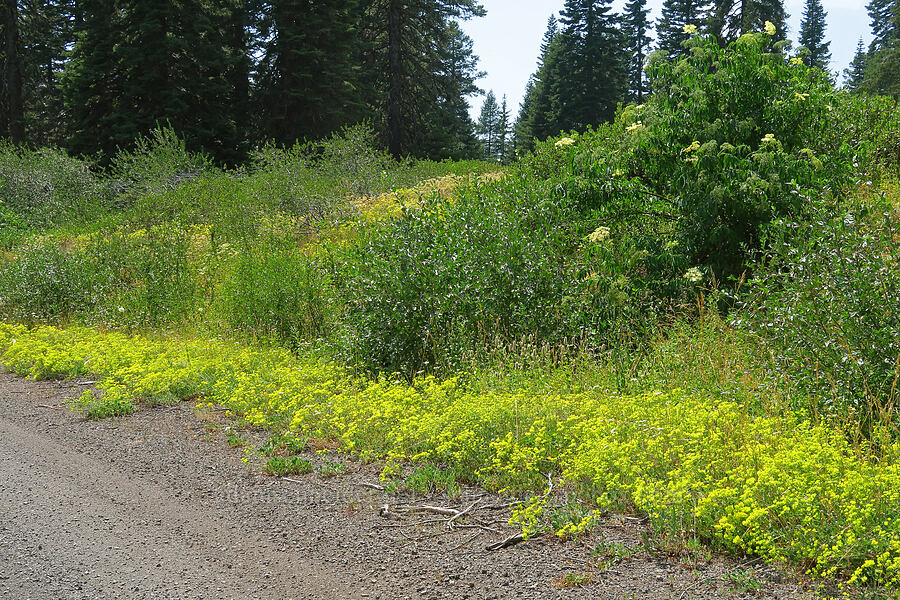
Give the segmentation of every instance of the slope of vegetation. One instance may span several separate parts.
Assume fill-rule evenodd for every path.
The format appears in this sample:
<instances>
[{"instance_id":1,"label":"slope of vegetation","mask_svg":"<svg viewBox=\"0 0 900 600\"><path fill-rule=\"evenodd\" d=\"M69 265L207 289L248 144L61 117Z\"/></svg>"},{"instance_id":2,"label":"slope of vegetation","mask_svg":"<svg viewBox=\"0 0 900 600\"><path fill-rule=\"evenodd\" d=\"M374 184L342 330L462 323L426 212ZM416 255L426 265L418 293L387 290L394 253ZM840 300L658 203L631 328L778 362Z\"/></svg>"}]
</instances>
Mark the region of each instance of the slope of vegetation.
<instances>
[{"instance_id":1,"label":"slope of vegetation","mask_svg":"<svg viewBox=\"0 0 900 600\"><path fill-rule=\"evenodd\" d=\"M93 418L127 413L138 403L186 399L223 406L248 423L299 438L324 438L365 459L383 460L387 480L423 463L452 478L528 496L512 515L527 534L576 535L606 508L645 513L660 534L682 543L701 538L722 549L796 563L811 574L891 587L900 585L900 385L900 267L897 246L900 112L891 100L861 98L834 91L822 72L772 48L772 33L746 34L724 49L707 36L694 35L681 62L654 61L649 69L654 94L644 105L623 107L609 125L548 140L503 173L486 163L400 163L375 149L365 129L352 129L315 146L262 149L245 169L221 172L164 129L117 158L102 177L56 151L0 150L4 258L0 271L0 340L4 365L37 378L100 375L99 393L87 392L77 403ZM581 503L580 517L560 520L541 494L549 479Z\"/></svg>"}]
</instances>

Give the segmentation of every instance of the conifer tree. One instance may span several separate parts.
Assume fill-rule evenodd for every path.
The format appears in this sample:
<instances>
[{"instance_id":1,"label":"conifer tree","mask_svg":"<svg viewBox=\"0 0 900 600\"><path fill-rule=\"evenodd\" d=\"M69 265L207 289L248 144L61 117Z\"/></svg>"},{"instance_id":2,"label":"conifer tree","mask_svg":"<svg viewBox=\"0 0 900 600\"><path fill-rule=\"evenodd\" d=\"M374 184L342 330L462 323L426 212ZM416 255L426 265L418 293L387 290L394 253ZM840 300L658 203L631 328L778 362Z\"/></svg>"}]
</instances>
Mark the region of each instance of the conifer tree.
<instances>
[{"instance_id":1,"label":"conifer tree","mask_svg":"<svg viewBox=\"0 0 900 600\"><path fill-rule=\"evenodd\" d=\"M710 0L664 0L661 16L657 24L657 47L669 57L678 57L683 56L688 52L682 45L691 35L684 30L687 25L702 28L707 17L707 13L710 7Z\"/></svg>"},{"instance_id":2,"label":"conifer tree","mask_svg":"<svg viewBox=\"0 0 900 600\"><path fill-rule=\"evenodd\" d=\"M243 159L245 132L237 111L246 104L236 94L234 86L235 74L244 63L246 48L234 47L233 22L244 3L239 0L185 0L177 3L166 0L81 0L79 10L82 20L78 37L64 82L73 129L68 143L74 152L109 158L119 148L129 148L137 137L160 125L170 124L185 139L191 149L209 152L220 162L234 164Z\"/></svg>"},{"instance_id":3,"label":"conifer tree","mask_svg":"<svg viewBox=\"0 0 900 600\"><path fill-rule=\"evenodd\" d=\"M784 39L786 34L786 22L788 16L785 11L782 0L714 0L713 6L709 14L708 24L709 32L715 36L724 45L734 41L741 35L751 32L763 30L766 22L770 22L776 26L776 39Z\"/></svg>"},{"instance_id":4,"label":"conifer tree","mask_svg":"<svg viewBox=\"0 0 900 600\"><path fill-rule=\"evenodd\" d=\"M555 121L554 99L552 93L557 81L561 51L561 39L556 18L551 14L541 44L537 70L529 79L514 127L514 131L516 152L521 155L531 150L535 140L552 134L547 132L552 129L551 121Z\"/></svg>"},{"instance_id":5,"label":"conifer tree","mask_svg":"<svg viewBox=\"0 0 900 600\"><path fill-rule=\"evenodd\" d=\"M865 72L860 90L876 94L887 94L900 98L900 0L871 0L867 6L871 21L873 37L866 59Z\"/></svg>"},{"instance_id":6,"label":"conifer tree","mask_svg":"<svg viewBox=\"0 0 900 600\"><path fill-rule=\"evenodd\" d=\"M474 43L461 29L456 21L449 21L442 35L438 50L439 63L433 74L436 94L426 109L425 126L422 135L423 142L418 155L435 160L449 158L456 160L480 157L480 145L475 132L476 126L469 115L469 107L466 97L483 93L476 85L476 80L485 74L477 69L478 58L473 52Z\"/></svg>"},{"instance_id":7,"label":"conifer tree","mask_svg":"<svg viewBox=\"0 0 900 600\"><path fill-rule=\"evenodd\" d=\"M889 45L900 37L900 20L898 0L870 0L866 7L869 16L873 38L868 52L873 53Z\"/></svg>"},{"instance_id":8,"label":"conifer tree","mask_svg":"<svg viewBox=\"0 0 900 600\"><path fill-rule=\"evenodd\" d=\"M497 154L497 161L506 164L512 162L514 158L514 150L511 138L512 134L509 109L506 95L504 94L500 106L498 123Z\"/></svg>"},{"instance_id":9,"label":"conifer tree","mask_svg":"<svg viewBox=\"0 0 900 600\"><path fill-rule=\"evenodd\" d=\"M377 122L381 127L388 149L394 156L419 155L424 151L429 125L427 117L435 108L438 96L435 92L445 59L447 45L452 36L449 32L450 21L484 15L484 9L474 0L373 0L366 8L366 39L368 43L366 70L372 75L368 83L372 89Z\"/></svg>"},{"instance_id":10,"label":"conifer tree","mask_svg":"<svg viewBox=\"0 0 900 600\"><path fill-rule=\"evenodd\" d=\"M809 66L814 66L827 70L831 59L831 54L829 50L830 42L825 42L826 14L820 0L806 0L803 18L801 25L799 41L800 45L806 48L810 52L804 58L804 62Z\"/></svg>"},{"instance_id":11,"label":"conifer tree","mask_svg":"<svg viewBox=\"0 0 900 600\"><path fill-rule=\"evenodd\" d=\"M501 134L500 132L501 108L496 99L495 93L491 90L487 94L482 106L477 126L478 134L483 146L483 150L482 157L488 160L497 160Z\"/></svg>"},{"instance_id":12,"label":"conifer tree","mask_svg":"<svg viewBox=\"0 0 900 600\"><path fill-rule=\"evenodd\" d=\"M365 115L358 74L362 50L359 34L359 0L332 0L313 2L306 0L272 0L262 5L264 35L269 38L261 65L260 81L256 94L256 103L262 137L289 145L299 139L316 139L331 133L343 125L360 119Z\"/></svg>"},{"instance_id":13,"label":"conifer tree","mask_svg":"<svg viewBox=\"0 0 900 600\"><path fill-rule=\"evenodd\" d=\"M0 119L0 135L8 136L13 143L21 143L25 141L25 130L22 52L19 33L19 16L18 5L15 0L3 0L0 10L2 30L2 85L0 85L3 115Z\"/></svg>"},{"instance_id":14,"label":"conifer tree","mask_svg":"<svg viewBox=\"0 0 900 600\"><path fill-rule=\"evenodd\" d=\"M647 0L631 0L625 7L625 11L622 17L622 27L626 41L628 84L626 100L642 103L645 95L648 91L646 77L644 71L644 65L648 52L650 42L649 33L649 11L646 7Z\"/></svg>"},{"instance_id":15,"label":"conifer tree","mask_svg":"<svg viewBox=\"0 0 900 600\"><path fill-rule=\"evenodd\" d=\"M863 83L868 55L865 49L862 37L860 37L858 41L856 52L848 68L844 70L845 86L851 91L856 92L861 91Z\"/></svg>"},{"instance_id":16,"label":"conifer tree","mask_svg":"<svg viewBox=\"0 0 900 600\"><path fill-rule=\"evenodd\" d=\"M624 99L626 83L625 58L622 50L624 42L614 16L610 14L611 0L567 0L560 16L563 24L563 59L562 74L557 92L560 97L559 126L561 130L582 130L611 120L615 112L617 103Z\"/></svg>"}]
</instances>

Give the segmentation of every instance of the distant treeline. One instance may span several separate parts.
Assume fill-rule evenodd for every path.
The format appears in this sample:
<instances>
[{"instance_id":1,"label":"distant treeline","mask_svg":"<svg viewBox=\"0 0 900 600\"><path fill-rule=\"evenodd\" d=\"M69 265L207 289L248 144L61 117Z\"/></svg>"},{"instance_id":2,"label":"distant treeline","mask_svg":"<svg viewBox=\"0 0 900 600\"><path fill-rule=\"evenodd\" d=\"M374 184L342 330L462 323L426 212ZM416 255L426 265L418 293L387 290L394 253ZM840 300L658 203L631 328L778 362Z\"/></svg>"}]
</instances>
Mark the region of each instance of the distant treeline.
<instances>
[{"instance_id":1,"label":"distant treeline","mask_svg":"<svg viewBox=\"0 0 900 600\"><path fill-rule=\"evenodd\" d=\"M566 130L580 130L610 120L619 101L641 101L650 91L643 69L650 53L650 19L645 0L630 0L622 14L611 13L611 0L567 0L559 22L551 18L538 65L515 123L494 98L478 125L470 120L466 98L478 92L479 71L472 41L459 28L459 21L486 14L476 0L181 0L2 0L0 16L0 137L36 146L56 145L105 163L119 148L126 149L157 125L171 125L194 150L207 152L222 164L242 164L251 148L273 141L280 144L319 139L352 122L371 121L385 147L396 156L458 159L484 155L504 161L531 147L533 141ZM782 35L786 16L781 0L666 0L656 27L657 47L670 58L683 54L687 30L695 26L726 43L771 21ZM899 0L871 0L868 6L875 38L868 51L862 47L847 74L849 86L866 91L898 93ZM821 0L807 0L800 37L806 63L826 67L830 59Z\"/></svg>"}]
</instances>

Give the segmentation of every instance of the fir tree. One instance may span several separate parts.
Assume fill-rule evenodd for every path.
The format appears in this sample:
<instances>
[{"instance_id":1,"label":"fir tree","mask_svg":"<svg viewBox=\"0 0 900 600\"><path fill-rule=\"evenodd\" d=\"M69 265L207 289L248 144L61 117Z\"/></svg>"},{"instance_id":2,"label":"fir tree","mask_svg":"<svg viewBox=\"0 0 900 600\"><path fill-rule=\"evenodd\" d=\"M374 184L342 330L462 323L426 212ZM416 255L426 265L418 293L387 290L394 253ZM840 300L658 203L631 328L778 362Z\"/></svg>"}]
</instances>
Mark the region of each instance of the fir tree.
<instances>
[{"instance_id":1,"label":"fir tree","mask_svg":"<svg viewBox=\"0 0 900 600\"><path fill-rule=\"evenodd\" d=\"M215 156L220 162L234 164L243 158L245 134L237 110L246 103L235 97L234 75L244 60L245 48L234 47L233 20L241 3L236 0L187 0L177 3L160 0L81 0L79 10L82 20L72 58L66 70L64 85L73 128L69 141L70 149L75 152L109 158L117 149L130 147L136 138L160 125L169 124L185 139L192 150L203 150Z\"/></svg>"},{"instance_id":2,"label":"fir tree","mask_svg":"<svg viewBox=\"0 0 900 600\"><path fill-rule=\"evenodd\" d=\"M561 47L557 20L551 14L543 38L536 72L529 78L514 128L515 146L517 153L521 155L531 150L535 140L545 136L546 124L553 110L551 92L555 84Z\"/></svg>"},{"instance_id":3,"label":"fir tree","mask_svg":"<svg viewBox=\"0 0 900 600\"><path fill-rule=\"evenodd\" d=\"M497 128L498 132L497 145L497 160L504 164L512 162L514 158L514 147L512 143L512 133L509 110L506 95L504 94L500 107L498 123Z\"/></svg>"},{"instance_id":4,"label":"fir tree","mask_svg":"<svg viewBox=\"0 0 900 600\"><path fill-rule=\"evenodd\" d=\"M501 108L497 102L496 97L493 91L489 91L482 105L477 125L477 131L483 146L483 158L490 160L497 160L501 134L500 132Z\"/></svg>"},{"instance_id":5,"label":"fir tree","mask_svg":"<svg viewBox=\"0 0 900 600\"><path fill-rule=\"evenodd\" d=\"M892 42L900 38L900 20L898 0L870 0L866 7L870 20L873 38L868 51L873 53L885 47L890 46Z\"/></svg>"},{"instance_id":6,"label":"fir tree","mask_svg":"<svg viewBox=\"0 0 900 600\"><path fill-rule=\"evenodd\" d=\"M614 115L618 102L624 99L626 82L625 59L622 50L624 43L613 16L609 14L611 0L567 0L561 15L561 21L565 27L563 33L563 57L562 74L557 92L560 97L559 126L563 130L583 130L611 120Z\"/></svg>"},{"instance_id":7,"label":"fir tree","mask_svg":"<svg viewBox=\"0 0 900 600\"><path fill-rule=\"evenodd\" d=\"M820 0L806 0L803 18L800 31L799 43L810 52L804 56L804 62L809 66L813 66L827 70L831 59L831 54L829 50L830 42L825 42L826 14Z\"/></svg>"},{"instance_id":8,"label":"fir tree","mask_svg":"<svg viewBox=\"0 0 900 600\"><path fill-rule=\"evenodd\" d=\"M868 55L864 47L863 39L860 36L855 55L848 68L844 70L845 86L851 91L856 92L861 91L863 83Z\"/></svg>"},{"instance_id":9,"label":"fir tree","mask_svg":"<svg viewBox=\"0 0 900 600\"><path fill-rule=\"evenodd\" d=\"M739 36L750 32L763 30L767 21L775 25L777 39L784 39L786 35L786 22L788 16L785 11L782 0L714 0L713 6L709 14L708 26L710 33L716 36L722 45L735 41Z\"/></svg>"},{"instance_id":10,"label":"fir tree","mask_svg":"<svg viewBox=\"0 0 900 600\"><path fill-rule=\"evenodd\" d=\"M448 42L454 36L450 33L451 21L483 15L485 10L474 0L372 0L366 10L366 39L368 43L366 70L371 76L367 83L372 89L377 122L381 128L389 150L394 156L423 155L429 135L429 115L433 113L439 98L438 90Z\"/></svg>"},{"instance_id":11,"label":"fir tree","mask_svg":"<svg viewBox=\"0 0 900 600\"><path fill-rule=\"evenodd\" d=\"M896 97L900 96L900 0L871 0L867 6L871 21L873 40L866 58L865 72L860 90L875 94L888 94Z\"/></svg>"},{"instance_id":12,"label":"fir tree","mask_svg":"<svg viewBox=\"0 0 900 600\"><path fill-rule=\"evenodd\" d=\"M0 135L8 136L13 143L21 143L25 141L25 130L22 50L20 42L19 29L19 16L18 5L15 0L3 0L0 10L2 29L2 85L0 85L3 114L0 118Z\"/></svg>"},{"instance_id":13,"label":"fir tree","mask_svg":"<svg viewBox=\"0 0 900 600\"><path fill-rule=\"evenodd\" d=\"M480 157L480 145L475 132L476 126L469 115L469 107L466 97L483 93L476 85L476 80L485 75L477 69L478 58L473 52L474 43L461 29L456 21L450 21L443 34L443 39L439 45L439 65L434 74L434 89L438 92L427 110L425 119L426 127L423 133L423 144L418 153L424 157L436 160L447 158L458 160Z\"/></svg>"},{"instance_id":14,"label":"fir tree","mask_svg":"<svg viewBox=\"0 0 900 600\"><path fill-rule=\"evenodd\" d=\"M631 0L625 7L625 11L622 18L622 26L626 41L628 86L627 100L642 103L644 97L648 90L644 67L650 42L648 31L649 27L649 11L646 7L647 0Z\"/></svg>"},{"instance_id":15,"label":"fir tree","mask_svg":"<svg viewBox=\"0 0 900 600\"><path fill-rule=\"evenodd\" d=\"M317 139L327 135L349 122L359 120L365 115L357 72L362 50L359 35L358 0L331 0L316 2L305 0L273 0L263 5L265 34L269 39L262 62L256 102L263 137L288 145L299 139Z\"/></svg>"},{"instance_id":16,"label":"fir tree","mask_svg":"<svg viewBox=\"0 0 900 600\"><path fill-rule=\"evenodd\" d=\"M670 57L678 57L683 56L688 52L682 45L692 35L685 31L686 26L702 27L709 9L710 0L664 0L661 16L657 24L657 47Z\"/></svg>"}]
</instances>

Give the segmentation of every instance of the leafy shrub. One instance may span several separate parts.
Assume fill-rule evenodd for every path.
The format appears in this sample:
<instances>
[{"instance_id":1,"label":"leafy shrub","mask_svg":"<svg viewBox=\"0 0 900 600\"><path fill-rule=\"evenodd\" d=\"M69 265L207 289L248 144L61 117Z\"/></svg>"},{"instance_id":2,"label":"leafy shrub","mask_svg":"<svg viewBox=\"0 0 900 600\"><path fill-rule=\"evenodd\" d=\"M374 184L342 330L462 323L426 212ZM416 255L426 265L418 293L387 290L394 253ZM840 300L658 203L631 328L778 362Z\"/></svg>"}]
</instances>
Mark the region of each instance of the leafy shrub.
<instances>
[{"instance_id":1,"label":"leafy shrub","mask_svg":"<svg viewBox=\"0 0 900 600\"><path fill-rule=\"evenodd\" d=\"M108 205L108 193L101 181L92 173L86 164L76 159L71 158L62 151L48 148L34 151L15 147L0 141L0 228L14 227L20 229L41 228L80 219L95 217Z\"/></svg>"},{"instance_id":2,"label":"leafy shrub","mask_svg":"<svg viewBox=\"0 0 900 600\"><path fill-rule=\"evenodd\" d=\"M750 283L746 311L735 319L760 336L774 353L779 367L809 394L813 409L826 415L836 416L869 435L875 422L899 424L900 382L900 248L898 244L898 217L882 202L835 216L824 215L807 223L781 222L772 227L768 241L768 250L759 263L756 276Z\"/></svg>"},{"instance_id":3,"label":"leafy shrub","mask_svg":"<svg viewBox=\"0 0 900 600\"><path fill-rule=\"evenodd\" d=\"M376 230L351 254L345 268L348 317L352 332L351 343L361 364L375 371L410 373L451 363L461 355L478 350L483 343L532 336L538 340L553 340L562 337L567 308L562 305L567 285L565 270L560 260L568 237L561 226L560 207L536 200L535 193L521 188L521 182L510 179L494 186L476 186L461 191L457 202L426 202L419 208L407 208L402 217Z\"/></svg>"},{"instance_id":4,"label":"leafy shrub","mask_svg":"<svg viewBox=\"0 0 900 600\"><path fill-rule=\"evenodd\" d=\"M271 239L268 243L260 243L239 253L235 264L223 283L219 298L220 310L230 328L263 337L272 337L292 347L332 335L336 328L341 309L332 281L328 256L299 251L289 243Z\"/></svg>"},{"instance_id":5,"label":"leafy shrub","mask_svg":"<svg viewBox=\"0 0 900 600\"><path fill-rule=\"evenodd\" d=\"M69 320L76 314L96 304L109 288L102 274L81 251L66 252L57 241L38 239L21 247L10 261L0 266L0 311L4 318L29 324L40 323L56 323Z\"/></svg>"},{"instance_id":6,"label":"leafy shrub","mask_svg":"<svg viewBox=\"0 0 900 600\"><path fill-rule=\"evenodd\" d=\"M583 207L601 211L614 220L654 224L659 236L673 243L688 265L710 268L719 279L743 273L748 250L759 247L762 227L774 218L805 215L824 195L837 193L848 181L850 158L845 148L824 145L825 132L834 126L834 114L829 109L837 100L825 74L779 52L769 53L770 36L764 32L745 35L725 49L710 37L696 36L690 40L690 55L672 63L655 54L648 68L654 93L645 105L624 107L613 125L544 144L523 166L536 176L551 178Z\"/></svg>"},{"instance_id":7,"label":"leafy shrub","mask_svg":"<svg viewBox=\"0 0 900 600\"><path fill-rule=\"evenodd\" d=\"M128 206L144 195L172 190L182 182L191 180L212 169L212 162L207 156L191 153L186 149L185 141L179 137L172 127L155 128L148 136L139 137L135 142L134 149L117 153L111 161L110 173L114 180L114 188L118 195L117 202L121 206Z\"/></svg>"},{"instance_id":8,"label":"leafy shrub","mask_svg":"<svg viewBox=\"0 0 900 600\"><path fill-rule=\"evenodd\" d=\"M829 146L835 150L846 144L854 149L854 165L859 175L878 178L882 175L900 176L900 105L893 98L885 96L871 96L867 94L853 94L842 91L836 95L837 102L833 105L834 113L834 126L826 133Z\"/></svg>"}]
</instances>

